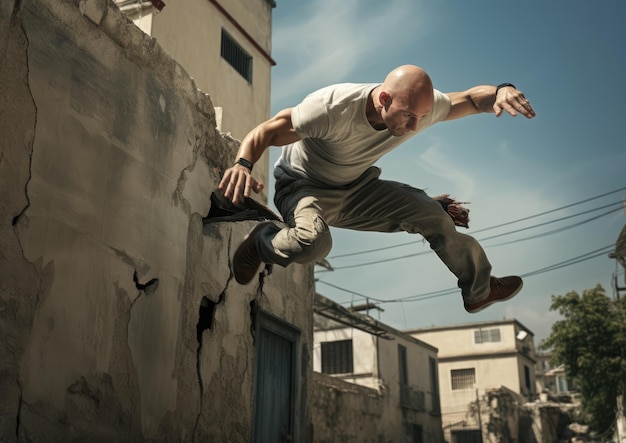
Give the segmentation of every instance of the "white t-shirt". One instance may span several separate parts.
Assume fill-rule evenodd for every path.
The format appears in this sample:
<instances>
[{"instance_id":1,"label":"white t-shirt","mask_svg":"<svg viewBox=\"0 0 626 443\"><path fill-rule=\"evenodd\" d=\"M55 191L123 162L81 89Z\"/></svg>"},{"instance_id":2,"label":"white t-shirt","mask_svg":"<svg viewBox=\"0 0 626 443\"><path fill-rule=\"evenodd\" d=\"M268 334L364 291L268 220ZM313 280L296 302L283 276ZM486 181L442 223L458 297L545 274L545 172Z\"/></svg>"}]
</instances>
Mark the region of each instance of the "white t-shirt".
<instances>
[{"instance_id":1,"label":"white t-shirt","mask_svg":"<svg viewBox=\"0 0 626 443\"><path fill-rule=\"evenodd\" d=\"M402 136L393 136L388 129L376 130L369 123L366 116L366 106L369 94L378 84L363 84L345 83L326 87L310 94L292 110L292 124L301 140L283 147L281 155L275 165L288 174L308 178L323 185L334 186L347 185L355 180L382 156L427 127L444 119L449 113L451 104L448 97L438 90L434 90L434 103L431 112L418 122L417 130Z\"/></svg>"}]
</instances>

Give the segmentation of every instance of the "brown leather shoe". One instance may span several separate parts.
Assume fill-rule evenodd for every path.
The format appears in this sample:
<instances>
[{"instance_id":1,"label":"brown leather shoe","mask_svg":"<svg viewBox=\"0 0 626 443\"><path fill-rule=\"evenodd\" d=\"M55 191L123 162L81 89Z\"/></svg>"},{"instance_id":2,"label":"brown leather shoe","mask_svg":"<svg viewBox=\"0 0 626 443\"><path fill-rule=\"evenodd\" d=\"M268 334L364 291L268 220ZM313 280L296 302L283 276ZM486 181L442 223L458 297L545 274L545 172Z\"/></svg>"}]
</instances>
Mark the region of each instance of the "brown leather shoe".
<instances>
[{"instance_id":1,"label":"brown leather shoe","mask_svg":"<svg viewBox=\"0 0 626 443\"><path fill-rule=\"evenodd\" d=\"M490 277L490 291L487 297L483 300L473 303L465 302L464 306L467 312L471 313L475 313L480 311L494 303L511 299L522 289L523 283L521 277L515 276L502 277L504 278Z\"/></svg>"},{"instance_id":2,"label":"brown leather shoe","mask_svg":"<svg viewBox=\"0 0 626 443\"><path fill-rule=\"evenodd\" d=\"M252 229L246 236L235 252L233 259L233 270L236 281L242 285L247 285L252 281L257 273L262 261L258 255L256 244L256 239L258 232L268 225L273 224L269 222L265 222L259 224Z\"/></svg>"}]
</instances>

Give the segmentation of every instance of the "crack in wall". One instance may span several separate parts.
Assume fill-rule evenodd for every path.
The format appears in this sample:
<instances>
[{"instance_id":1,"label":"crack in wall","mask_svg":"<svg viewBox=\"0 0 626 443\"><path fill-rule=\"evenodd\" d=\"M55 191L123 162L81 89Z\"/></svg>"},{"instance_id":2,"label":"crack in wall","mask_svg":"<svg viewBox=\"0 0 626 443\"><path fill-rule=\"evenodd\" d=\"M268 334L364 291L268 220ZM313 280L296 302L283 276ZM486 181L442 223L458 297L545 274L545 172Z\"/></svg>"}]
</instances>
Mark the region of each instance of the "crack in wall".
<instances>
[{"instance_id":1,"label":"crack in wall","mask_svg":"<svg viewBox=\"0 0 626 443\"><path fill-rule=\"evenodd\" d=\"M7 55L7 49L10 44L16 44L19 53L17 63L23 63L25 83L25 90L18 92L32 102L32 125L30 130L24 130L24 135L29 135L29 139L24 141L24 145L22 149L27 157L28 170L26 179L23 184L23 194L26 202L22 208L16 208L17 213L11 220L15 241L24 260L34 271L39 283L34 292L34 302L31 307L29 320L32 324L39 301L41 286L41 274L35 265L26 258L21 239L18 233L18 228L17 224L31 204L28 192L28 187L33 175L32 169L38 110L33 94L30 81L30 64L29 51L31 43L20 14L23 0L14 0L8 31L13 37L6 38L2 44L2 54ZM21 430L24 408L24 388L20 379L20 370L15 368L15 384L18 390L17 405L15 412L15 441L20 441ZM3 149L0 159L0 163L6 159L10 162L10 156L6 156ZM26 349L21 349L22 356ZM25 127L31 119L25 122Z\"/></svg>"},{"instance_id":2,"label":"crack in wall","mask_svg":"<svg viewBox=\"0 0 626 443\"><path fill-rule=\"evenodd\" d=\"M257 288L257 297L260 298L263 294L263 289L265 281L265 278L272 274L273 269L273 265L271 264L263 263L264 267L259 273L259 284Z\"/></svg>"},{"instance_id":3,"label":"crack in wall","mask_svg":"<svg viewBox=\"0 0 626 443\"><path fill-rule=\"evenodd\" d=\"M154 278L150 279L147 283L143 284L139 282L138 277L137 271L135 269L133 276L133 281L135 285L138 290L143 292L147 295L151 295L155 292L159 285L159 278Z\"/></svg>"},{"instance_id":4,"label":"crack in wall","mask_svg":"<svg viewBox=\"0 0 626 443\"><path fill-rule=\"evenodd\" d=\"M204 402L204 386L201 369L201 359L203 342L202 338L204 331L209 330L213 327L216 305L223 303L226 297L226 289L234 275L232 269L231 263L229 259L229 277L226 283L226 288L220 294L217 301L215 302L206 296L202 296L198 314L198 321L196 325L196 337L198 344L196 351L196 375L198 380L200 404L192 432L192 441L195 442L198 428L203 414ZM230 236L228 242L227 248L229 258L232 244L232 236Z\"/></svg>"},{"instance_id":5,"label":"crack in wall","mask_svg":"<svg viewBox=\"0 0 626 443\"><path fill-rule=\"evenodd\" d=\"M89 400L95 404L95 409L98 409L102 400L102 393L99 388L94 389L90 386L85 377L81 375L80 377L69 386L67 387L66 391L68 394L80 396Z\"/></svg>"},{"instance_id":6,"label":"crack in wall","mask_svg":"<svg viewBox=\"0 0 626 443\"><path fill-rule=\"evenodd\" d=\"M251 321L250 326L250 331L253 341L253 345L255 344L256 338L256 322L257 312L259 308L256 298L250 301L250 317Z\"/></svg>"},{"instance_id":7,"label":"crack in wall","mask_svg":"<svg viewBox=\"0 0 626 443\"><path fill-rule=\"evenodd\" d=\"M18 407L16 417L16 428L15 433L16 437L16 441L20 442L20 431L21 417L23 402L23 390L22 385L20 382L19 377L15 380L19 390Z\"/></svg>"},{"instance_id":8,"label":"crack in wall","mask_svg":"<svg viewBox=\"0 0 626 443\"><path fill-rule=\"evenodd\" d=\"M30 128L32 120L32 127L27 130L32 131L29 135L28 146L25 147L25 153L29 157L22 157L23 172L19 187L23 185L24 189L16 188L17 192L20 197L19 203L12 211L11 217L15 214L11 222L16 232L28 222L28 208L33 204L38 207L38 200L33 195L33 201L31 202L29 194L29 187L35 184L37 177L33 175L33 171L37 172L37 164L33 164L33 159L37 162L41 155L41 146L36 146L40 149L34 157L35 135L41 135L41 127L38 134L37 125L38 110L31 87L35 88L37 82L33 81L30 84L27 80L27 87L30 97L24 92L24 96L33 103L34 120L29 119L27 124ZM155 278L149 279L146 283L145 276L140 279L140 271L135 270L133 274L133 282L138 292L130 304L126 304L128 318L121 317L122 325L126 319L126 327L127 345L129 332L132 324L133 314L134 305L141 296L153 294L157 289L159 285L159 279ZM213 302L204 297L201 303L197 328L203 331L214 327L214 318L216 305L223 302L225 295L225 290L219 297L218 302ZM180 177L177 188L173 196L175 202L180 203L183 210L189 212L189 207L188 202L184 199L182 193L192 170L197 160L198 151L201 147L198 141L193 151L193 161L191 165L183 170ZM21 420L27 425L28 419L28 404L23 402L23 390L22 385L18 379L17 383L19 387L19 403L15 418L16 426L16 434L19 438ZM200 356L202 344L202 339L200 334L197 356L197 369L201 392L201 403L202 401L203 389L202 380L200 372ZM37 65L31 61L31 66L28 65L28 54L26 54L26 78L36 74ZM16 24L19 19L19 10L22 4L22 0L15 0L14 7L14 15L16 18ZM14 27L20 29L27 38L24 26L20 23ZM134 261L127 256L125 257L129 260L123 260L132 266ZM68 392L73 393L78 387L68 387ZM34 56L36 47L32 46L30 57ZM231 274L227 283L228 285L234 274L231 267ZM31 34L32 45L35 45L36 41ZM120 257L124 257L122 251L116 251ZM21 200L21 195L23 191L26 200ZM17 240L21 248L20 239L18 235ZM129 364L133 363L132 356L129 360ZM127 278L129 269L127 269L125 278ZM30 67L34 67L31 74ZM36 99L40 102L41 96ZM139 304L137 309L142 308ZM22 247L22 254L24 254L24 250ZM25 242L23 246L28 246Z\"/></svg>"},{"instance_id":9,"label":"crack in wall","mask_svg":"<svg viewBox=\"0 0 626 443\"><path fill-rule=\"evenodd\" d=\"M176 185L176 189L173 191L172 196L173 201L176 206L180 203L186 215L190 215L192 212L191 204L184 198L183 193L188 177L188 172L192 172L194 170L199 157L199 152L201 144L199 140L200 136L196 136L193 151L191 163L181 170Z\"/></svg>"},{"instance_id":10,"label":"crack in wall","mask_svg":"<svg viewBox=\"0 0 626 443\"><path fill-rule=\"evenodd\" d=\"M198 344L196 355L196 371L198 380L200 395L200 407L194 426L192 434L192 441L195 441L197 429L203 412L203 407L204 387L201 370L201 358L203 341L202 339L204 331L212 329L216 306L225 302L226 290L224 289L219 296L216 302L213 301L206 296L202 297L199 310L198 318L198 322L196 326L196 333Z\"/></svg>"},{"instance_id":11,"label":"crack in wall","mask_svg":"<svg viewBox=\"0 0 626 443\"><path fill-rule=\"evenodd\" d=\"M37 126L38 109L34 98L30 83L30 81L26 81L26 85L30 99L34 109L34 119L32 131L32 136L30 142L30 149L27 149L28 161L28 177L24 185L24 195L26 199L26 204L22 209L12 220L12 226L16 226L20 218L31 205L30 199L28 193L28 186L32 178L32 160L34 153L35 137ZM19 20L19 27L25 40L25 49L26 79L30 78L29 52L30 42L27 33L21 20L18 18L21 7L21 0L16 0L13 11L11 21L15 20ZM16 235L18 243L23 255L23 248L19 236Z\"/></svg>"}]
</instances>

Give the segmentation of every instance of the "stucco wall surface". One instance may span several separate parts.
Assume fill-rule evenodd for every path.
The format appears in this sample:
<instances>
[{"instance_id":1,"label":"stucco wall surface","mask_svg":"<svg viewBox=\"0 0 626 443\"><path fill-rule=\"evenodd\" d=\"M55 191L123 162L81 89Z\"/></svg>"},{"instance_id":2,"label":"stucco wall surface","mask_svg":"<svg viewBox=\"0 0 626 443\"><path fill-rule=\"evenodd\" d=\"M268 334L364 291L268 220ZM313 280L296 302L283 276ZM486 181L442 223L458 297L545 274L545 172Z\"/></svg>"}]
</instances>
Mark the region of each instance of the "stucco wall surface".
<instances>
[{"instance_id":1,"label":"stucco wall surface","mask_svg":"<svg viewBox=\"0 0 626 443\"><path fill-rule=\"evenodd\" d=\"M297 408L301 428L306 426L312 331L312 267L280 268L256 283L242 288L233 281L230 256L254 221L204 223L220 173L232 162L237 142L217 132L211 100L159 46L124 17L113 3L103 0L32 0L0 3L0 429L1 441L109 441L113 440L248 441L252 432L254 403L254 312L260 308L298 327L302 332L301 394Z\"/></svg>"},{"instance_id":2,"label":"stucco wall surface","mask_svg":"<svg viewBox=\"0 0 626 443\"><path fill-rule=\"evenodd\" d=\"M348 442L357 443L370 443L401 441L403 434L403 428L395 429L392 435L385 435L390 426L383 419L385 409L388 405L388 399L373 389L350 383L325 375L314 373L314 388L311 395L311 418L313 426L313 441L320 443Z\"/></svg>"}]
</instances>

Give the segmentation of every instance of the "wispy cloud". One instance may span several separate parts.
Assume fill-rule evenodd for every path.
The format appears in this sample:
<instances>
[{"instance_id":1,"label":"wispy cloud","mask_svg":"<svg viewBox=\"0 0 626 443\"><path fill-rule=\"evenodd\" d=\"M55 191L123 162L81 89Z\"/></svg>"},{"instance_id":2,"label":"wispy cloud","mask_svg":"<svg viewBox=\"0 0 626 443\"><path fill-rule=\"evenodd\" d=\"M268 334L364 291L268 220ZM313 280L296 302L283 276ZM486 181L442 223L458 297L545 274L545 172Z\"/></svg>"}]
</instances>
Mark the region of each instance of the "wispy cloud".
<instances>
[{"instance_id":1,"label":"wispy cloud","mask_svg":"<svg viewBox=\"0 0 626 443\"><path fill-rule=\"evenodd\" d=\"M471 201L470 234L478 238L486 249L496 275L531 272L565 261L615 241L625 221L622 213L544 237L502 245L505 241L555 229L550 225L488 241L487 236L504 233L624 198L624 192L567 211L483 232L487 228L524 218L625 186L623 167L626 161L620 116L624 93L586 95L587 109L603 109L601 113L582 112L575 92L581 83L618 83L626 71L619 57L600 57L613 33L623 29L614 8L607 8L602 20L590 23L587 11L571 9L559 38L554 38L554 22L562 18L563 9L548 2L538 10L536 5L522 4L516 11L534 32L501 39L493 36L507 35L509 24L501 20L499 9L473 2L427 2L411 0L283 0L274 11L273 57L278 63L272 70L272 106L275 110L297 104L306 94L324 85L344 81L378 81L394 65L417 59L432 73L437 89L454 90L490 82L513 81L525 90L539 113L532 121L490 115L471 117L433 127L379 160L385 179L397 180L425 189L430 193L450 192L457 198ZM593 287L598 281L610 289L614 262L605 256L526 279L524 293L505 304L497 305L478 316L468 317L455 295L412 303L388 304L382 314L385 320L397 319L399 325L449 324L506 317L516 318L536 333L535 338L545 336L556 314L548 312L549 295ZM326 277L339 286L380 298L398 298L453 286L456 280L434 254L365 267L339 270ZM406 241L404 234L349 233L344 230L334 230L334 253L349 253ZM390 249L387 254L399 256L409 250L419 251L422 245L412 244L405 249ZM364 254L340 261L358 263L379 254ZM572 39L579 41L581 26L591 30L572 52ZM346 300L346 293L324 287L323 292ZM558 84L545 79L546 64L551 67Z\"/></svg>"},{"instance_id":2,"label":"wispy cloud","mask_svg":"<svg viewBox=\"0 0 626 443\"><path fill-rule=\"evenodd\" d=\"M453 154L449 154L447 150L442 146L435 144L426 149L420 156L420 166L434 175L454 184L453 189L462 189L464 194L463 198L472 198L475 192L476 183L475 178L467 169L467 165L457 162L456 158Z\"/></svg>"},{"instance_id":3,"label":"wispy cloud","mask_svg":"<svg viewBox=\"0 0 626 443\"><path fill-rule=\"evenodd\" d=\"M389 50L390 45L397 51L399 44L410 44L410 42L394 42L390 37L390 29L420 29L414 13L403 13L407 11L413 11L417 8L411 0L393 0L385 3L354 0L314 0L293 14L293 19L286 25L273 29L273 53L279 55L278 64L274 71L273 101L277 106L282 107L294 104L302 98L305 93L326 85L343 81L362 81L363 75L358 78L350 78L364 66L373 62L379 52ZM377 13L362 13L370 7ZM288 61L288 66L281 65L282 60ZM416 36L418 32L412 32L411 36Z\"/></svg>"}]
</instances>

